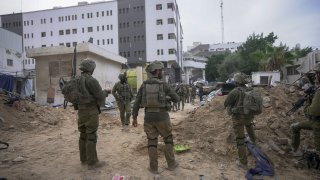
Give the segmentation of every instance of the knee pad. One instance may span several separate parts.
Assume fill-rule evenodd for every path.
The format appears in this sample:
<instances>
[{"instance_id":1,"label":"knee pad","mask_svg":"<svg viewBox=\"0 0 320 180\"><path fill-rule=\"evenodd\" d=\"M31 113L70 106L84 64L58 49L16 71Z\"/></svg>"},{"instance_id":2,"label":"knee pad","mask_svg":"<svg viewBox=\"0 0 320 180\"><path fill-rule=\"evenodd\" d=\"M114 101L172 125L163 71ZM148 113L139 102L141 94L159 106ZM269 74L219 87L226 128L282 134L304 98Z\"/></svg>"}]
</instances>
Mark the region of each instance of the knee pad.
<instances>
[{"instance_id":1,"label":"knee pad","mask_svg":"<svg viewBox=\"0 0 320 180\"><path fill-rule=\"evenodd\" d=\"M156 138L152 139L148 138L148 148L153 147L157 148L158 140L158 138Z\"/></svg>"},{"instance_id":2,"label":"knee pad","mask_svg":"<svg viewBox=\"0 0 320 180\"><path fill-rule=\"evenodd\" d=\"M86 135L86 134L81 132L80 135L80 140L85 141L87 136Z\"/></svg>"},{"instance_id":3,"label":"knee pad","mask_svg":"<svg viewBox=\"0 0 320 180\"><path fill-rule=\"evenodd\" d=\"M173 137L174 136L170 135L164 138L165 145L166 144L173 144Z\"/></svg>"},{"instance_id":4,"label":"knee pad","mask_svg":"<svg viewBox=\"0 0 320 180\"><path fill-rule=\"evenodd\" d=\"M90 133L92 134L87 134L87 140L90 141L94 142L95 144L97 141L97 137L96 133Z\"/></svg>"}]
</instances>

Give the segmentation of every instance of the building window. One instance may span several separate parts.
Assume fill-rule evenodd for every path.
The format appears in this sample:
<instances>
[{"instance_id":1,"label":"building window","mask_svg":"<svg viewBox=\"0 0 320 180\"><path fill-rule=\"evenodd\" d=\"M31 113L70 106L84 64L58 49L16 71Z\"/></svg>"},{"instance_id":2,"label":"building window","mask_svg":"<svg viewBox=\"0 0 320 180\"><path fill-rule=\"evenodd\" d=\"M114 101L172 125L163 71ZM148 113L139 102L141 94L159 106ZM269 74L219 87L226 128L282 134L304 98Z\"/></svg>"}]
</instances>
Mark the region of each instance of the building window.
<instances>
[{"instance_id":1,"label":"building window","mask_svg":"<svg viewBox=\"0 0 320 180\"><path fill-rule=\"evenodd\" d=\"M46 37L46 32L41 32L41 37Z\"/></svg>"},{"instance_id":2,"label":"building window","mask_svg":"<svg viewBox=\"0 0 320 180\"><path fill-rule=\"evenodd\" d=\"M88 27L88 32L93 32L93 27Z\"/></svg>"},{"instance_id":3,"label":"building window","mask_svg":"<svg viewBox=\"0 0 320 180\"><path fill-rule=\"evenodd\" d=\"M157 34L157 40L163 40L163 34Z\"/></svg>"},{"instance_id":4,"label":"building window","mask_svg":"<svg viewBox=\"0 0 320 180\"><path fill-rule=\"evenodd\" d=\"M96 12L96 17L99 17L99 12Z\"/></svg>"},{"instance_id":5,"label":"building window","mask_svg":"<svg viewBox=\"0 0 320 180\"><path fill-rule=\"evenodd\" d=\"M160 55L160 49L157 50L157 55Z\"/></svg>"},{"instance_id":6,"label":"building window","mask_svg":"<svg viewBox=\"0 0 320 180\"><path fill-rule=\"evenodd\" d=\"M84 27L83 29L82 27L82 33L86 32L85 31Z\"/></svg>"},{"instance_id":7,"label":"building window","mask_svg":"<svg viewBox=\"0 0 320 180\"><path fill-rule=\"evenodd\" d=\"M156 6L156 10L162 10L162 4L157 4Z\"/></svg>"},{"instance_id":8,"label":"building window","mask_svg":"<svg viewBox=\"0 0 320 180\"><path fill-rule=\"evenodd\" d=\"M66 47L70 47L72 45L70 43L66 43Z\"/></svg>"},{"instance_id":9,"label":"building window","mask_svg":"<svg viewBox=\"0 0 320 180\"><path fill-rule=\"evenodd\" d=\"M77 29L72 29L72 34L77 34Z\"/></svg>"},{"instance_id":10,"label":"building window","mask_svg":"<svg viewBox=\"0 0 320 180\"><path fill-rule=\"evenodd\" d=\"M175 22L174 18L168 18L168 24L175 24Z\"/></svg>"},{"instance_id":11,"label":"building window","mask_svg":"<svg viewBox=\"0 0 320 180\"><path fill-rule=\"evenodd\" d=\"M64 43L59 43L59 46L64 46Z\"/></svg>"},{"instance_id":12,"label":"building window","mask_svg":"<svg viewBox=\"0 0 320 180\"><path fill-rule=\"evenodd\" d=\"M105 45L105 39L103 39L102 44Z\"/></svg>"},{"instance_id":13,"label":"building window","mask_svg":"<svg viewBox=\"0 0 320 180\"><path fill-rule=\"evenodd\" d=\"M66 31L66 35L69 35L70 33L70 29L67 29Z\"/></svg>"},{"instance_id":14,"label":"building window","mask_svg":"<svg viewBox=\"0 0 320 180\"><path fill-rule=\"evenodd\" d=\"M13 60L11 59L7 59L7 66L13 66Z\"/></svg>"},{"instance_id":15,"label":"building window","mask_svg":"<svg viewBox=\"0 0 320 180\"><path fill-rule=\"evenodd\" d=\"M31 25L33 25L33 20L31 20Z\"/></svg>"},{"instance_id":16,"label":"building window","mask_svg":"<svg viewBox=\"0 0 320 180\"><path fill-rule=\"evenodd\" d=\"M168 54L175 54L176 50L175 52L175 49L168 49Z\"/></svg>"},{"instance_id":17,"label":"building window","mask_svg":"<svg viewBox=\"0 0 320 180\"><path fill-rule=\"evenodd\" d=\"M102 25L102 31L104 31L104 25Z\"/></svg>"},{"instance_id":18,"label":"building window","mask_svg":"<svg viewBox=\"0 0 320 180\"><path fill-rule=\"evenodd\" d=\"M97 45L100 45L100 41L98 39L97 41Z\"/></svg>"},{"instance_id":19,"label":"building window","mask_svg":"<svg viewBox=\"0 0 320 180\"><path fill-rule=\"evenodd\" d=\"M50 19L50 23L54 22L53 21L51 17Z\"/></svg>"},{"instance_id":20,"label":"building window","mask_svg":"<svg viewBox=\"0 0 320 180\"><path fill-rule=\"evenodd\" d=\"M42 45L42 47L46 47L46 45Z\"/></svg>"},{"instance_id":21,"label":"building window","mask_svg":"<svg viewBox=\"0 0 320 180\"><path fill-rule=\"evenodd\" d=\"M110 39L111 43L112 45L113 43L113 38Z\"/></svg>"},{"instance_id":22,"label":"building window","mask_svg":"<svg viewBox=\"0 0 320 180\"><path fill-rule=\"evenodd\" d=\"M156 24L158 25L162 25L163 24L163 20L161 19L157 19Z\"/></svg>"},{"instance_id":23,"label":"building window","mask_svg":"<svg viewBox=\"0 0 320 180\"><path fill-rule=\"evenodd\" d=\"M97 26L97 31L99 31L99 26Z\"/></svg>"},{"instance_id":24,"label":"building window","mask_svg":"<svg viewBox=\"0 0 320 180\"><path fill-rule=\"evenodd\" d=\"M113 30L113 25L110 25L110 30Z\"/></svg>"},{"instance_id":25,"label":"building window","mask_svg":"<svg viewBox=\"0 0 320 180\"><path fill-rule=\"evenodd\" d=\"M107 25L107 30L109 30L109 25Z\"/></svg>"},{"instance_id":26,"label":"building window","mask_svg":"<svg viewBox=\"0 0 320 180\"><path fill-rule=\"evenodd\" d=\"M167 8L170 9L174 10L174 4L172 3L167 3Z\"/></svg>"},{"instance_id":27,"label":"building window","mask_svg":"<svg viewBox=\"0 0 320 180\"><path fill-rule=\"evenodd\" d=\"M102 16L104 16L104 11L101 12Z\"/></svg>"},{"instance_id":28,"label":"building window","mask_svg":"<svg viewBox=\"0 0 320 180\"><path fill-rule=\"evenodd\" d=\"M77 42L74 42L72 43L73 45L74 48L77 44Z\"/></svg>"},{"instance_id":29,"label":"building window","mask_svg":"<svg viewBox=\"0 0 320 180\"><path fill-rule=\"evenodd\" d=\"M110 10L110 16L112 16L112 10Z\"/></svg>"},{"instance_id":30,"label":"building window","mask_svg":"<svg viewBox=\"0 0 320 180\"><path fill-rule=\"evenodd\" d=\"M109 11L106 11L106 15L109 16Z\"/></svg>"},{"instance_id":31,"label":"building window","mask_svg":"<svg viewBox=\"0 0 320 180\"><path fill-rule=\"evenodd\" d=\"M176 37L174 33L169 33L168 35L168 39L176 39Z\"/></svg>"},{"instance_id":32,"label":"building window","mask_svg":"<svg viewBox=\"0 0 320 180\"><path fill-rule=\"evenodd\" d=\"M161 51L161 55L165 54L162 52L164 52L162 48Z\"/></svg>"},{"instance_id":33,"label":"building window","mask_svg":"<svg viewBox=\"0 0 320 180\"><path fill-rule=\"evenodd\" d=\"M53 36L53 31L50 31L50 35Z\"/></svg>"},{"instance_id":34,"label":"building window","mask_svg":"<svg viewBox=\"0 0 320 180\"><path fill-rule=\"evenodd\" d=\"M33 33L31 33L31 38L33 38Z\"/></svg>"},{"instance_id":35,"label":"building window","mask_svg":"<svg viewBox=\"0 0 320 180\"><path fill-rule=\"evenodd\" d=\"M59 35L64 35L64 31L63 30L59 30Z\"/></svg>"},{"instance_id":36,"label":"building window","mask_svg":"<svg viewBox=\"0 0 320 180\"><path fill-rule=\"evenodd\" d=\"M84 19L84 14L82 14L82 19Z\"/></svg>"},{"instance_id":37,"label":"building window","mask_svg":"<svg viewBox=\"0 0 320 180\"><path fill-rule=\"evenodd\" d=\"M297 75L300 73L295 69L297 68L301 65L297 65L295 66L291 66L286 68L287 70L287 75Z\"/></svg>"}]
</instances>

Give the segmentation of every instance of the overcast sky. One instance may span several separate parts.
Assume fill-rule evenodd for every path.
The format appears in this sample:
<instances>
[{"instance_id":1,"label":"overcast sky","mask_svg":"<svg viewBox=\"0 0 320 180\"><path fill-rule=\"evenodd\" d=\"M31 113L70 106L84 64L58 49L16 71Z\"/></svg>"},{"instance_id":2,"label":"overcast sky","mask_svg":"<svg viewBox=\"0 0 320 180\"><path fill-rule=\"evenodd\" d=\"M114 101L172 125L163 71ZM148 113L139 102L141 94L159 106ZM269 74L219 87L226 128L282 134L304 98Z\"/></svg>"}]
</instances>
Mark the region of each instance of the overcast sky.
<instances>
[{"instance_id":1,"label":"overcast sky","mask_svg":"<svg viewBox=\"0 0 320 180\"><path fill-rule=\"evenodd\" d=\"M244 42L249 35L253 33L263 33L266 35L273 31L278 37L279 41L277 43L281 41L291 47L295 46L295 44L300 43L302 47L310 46L316 48L320 48L320 0L223 0L225 42ZM179 7L182 24L184 32L184 50L187 46L191 46L193 42L212 43L221 43L221 19L220 0L177 0ZM55 6L72 6L77 4L78 0L1 0L0 14L6 14L14 12L26 12L45 9L49 9ZM93 2L97 0L86 0L89 2Z\"/></svg>"}]
</instances>

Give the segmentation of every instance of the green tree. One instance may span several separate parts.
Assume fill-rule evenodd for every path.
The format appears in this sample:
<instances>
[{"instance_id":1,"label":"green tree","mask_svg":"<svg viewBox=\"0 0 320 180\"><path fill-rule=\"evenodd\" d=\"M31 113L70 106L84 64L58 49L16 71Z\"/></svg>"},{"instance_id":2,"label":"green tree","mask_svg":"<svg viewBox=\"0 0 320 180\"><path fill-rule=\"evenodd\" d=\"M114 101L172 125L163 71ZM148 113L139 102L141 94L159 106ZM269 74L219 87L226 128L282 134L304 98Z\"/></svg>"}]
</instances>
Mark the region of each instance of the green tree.
<instances>
[{"instance_id":1,"label":"green tree","mask_svg":"<svg viewBox=\"0 0 320 180\"><path fill-rule=\"evenodd\" d=\"M213 55L209 58L205 67L206 80L207 79L209 81L217 81L220 76L218 70L219 65L223 62L225 58L229 53L223 53L225 54L221 54Z\"/></svg>"},{"instance_id":2,"label":"green tree","mask_svg":"<svg viewBox=\"0 0 320 180\"><path fill-rule=\"evenodd\" d=\"M218 72L220 76L218 80L222 81L226 81L228 78L232 77L234 73L239 71L239 67L241 63L243 60L240 54L238 53L233 53L229 55L228 55L222 63L218 68Z\"/></svg>"}]
</instances>

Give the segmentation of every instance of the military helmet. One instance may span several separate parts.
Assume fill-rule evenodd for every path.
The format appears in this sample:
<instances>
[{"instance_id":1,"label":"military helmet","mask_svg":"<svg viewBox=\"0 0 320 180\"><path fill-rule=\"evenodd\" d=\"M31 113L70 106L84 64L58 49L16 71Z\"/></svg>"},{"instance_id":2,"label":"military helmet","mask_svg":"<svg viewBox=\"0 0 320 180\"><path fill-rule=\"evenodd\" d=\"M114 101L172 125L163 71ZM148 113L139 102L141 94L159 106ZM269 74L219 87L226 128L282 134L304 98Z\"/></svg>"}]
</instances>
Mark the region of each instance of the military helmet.
<instances>
[{"instance_id":1,"label":"military helmet","mask_svg":"<svg viewBox=\"0 0 320 180\"><path fill-rule=\"evenodd\" d=\"M96 66L95 62L89 59L84 59L80 64L80 68L78 68L82 71L89 72L93 72L96 67Z\"/></svg>"},{"instance_id":2,"label":"military helmet","mask_svg":"<svg viewBox=\"0 0 320 180\"><path fill-rule=\"evenodd\" d=\"M151 63L146 67L146 72L150 72L148 73L154 72L154 71L159 69L160 70L164 68L164 66L162 62L158 61L155 61Z\"/></svg>"},{"instance_id":3,"label":"military helmet","mask_svg":"<svg viewBox=\"0 0 320 180\"><path fill-rule=\"evenodd\" d=\"M246 78L247 78L245 74L241 73L235 73L233 77L235 82L239 84L246 84L247 82L246 83Z\"/></svg>"},{"instance_id":4,"label":"military helmet","mask_svg":"<svg viewBox=\"0 0 320 180\"><path fill-rule=\"evenodd\" d=\"M126 74L125 73L121 73L121 75L120 73L118 77L120 81L121 80L122 80L126 78Z\"/></svg>"},{"instance_id":5,"label":"military helmet","mask_svg":"<svg viewBox=\"0 0 320 180\"><path fill-rule=\"evenodd\" d=\"M320 63L317 63L313 69L315 72L320 72Z\"/></svg>"}]
</instances>

